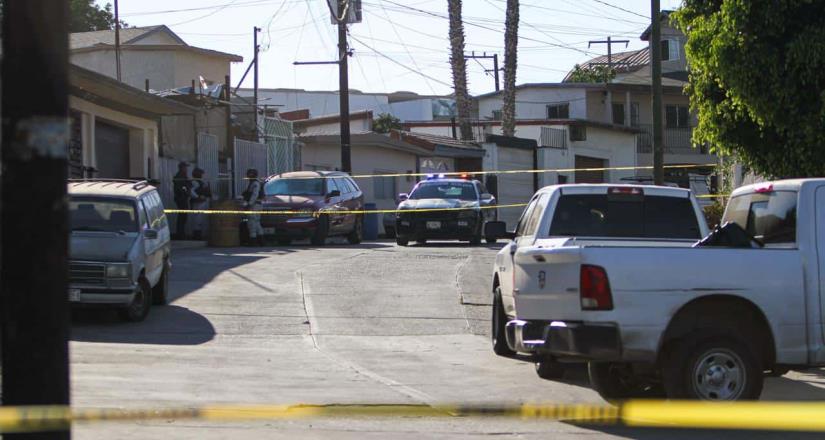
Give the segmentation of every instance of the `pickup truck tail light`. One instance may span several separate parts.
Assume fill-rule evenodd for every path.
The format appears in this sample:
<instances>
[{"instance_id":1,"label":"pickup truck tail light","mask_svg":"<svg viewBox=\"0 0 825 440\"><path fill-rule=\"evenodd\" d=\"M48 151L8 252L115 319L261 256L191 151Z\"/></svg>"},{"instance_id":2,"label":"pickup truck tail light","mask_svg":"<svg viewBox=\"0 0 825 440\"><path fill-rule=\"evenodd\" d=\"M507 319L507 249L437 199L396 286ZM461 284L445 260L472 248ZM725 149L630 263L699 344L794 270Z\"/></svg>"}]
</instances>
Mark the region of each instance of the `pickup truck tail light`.
<instances>
[{"instance_id":1,"label":"pickup truck tail light","mask_svg":"<svg viewBox=\"0 0 825 440\"><path fill-rule=\"evenodd\" d=\"M606 271L602 267L591 265L582 265L580 271L580 298L582 310L613 310L612 295Z\"/></svg>"}]
</instances>

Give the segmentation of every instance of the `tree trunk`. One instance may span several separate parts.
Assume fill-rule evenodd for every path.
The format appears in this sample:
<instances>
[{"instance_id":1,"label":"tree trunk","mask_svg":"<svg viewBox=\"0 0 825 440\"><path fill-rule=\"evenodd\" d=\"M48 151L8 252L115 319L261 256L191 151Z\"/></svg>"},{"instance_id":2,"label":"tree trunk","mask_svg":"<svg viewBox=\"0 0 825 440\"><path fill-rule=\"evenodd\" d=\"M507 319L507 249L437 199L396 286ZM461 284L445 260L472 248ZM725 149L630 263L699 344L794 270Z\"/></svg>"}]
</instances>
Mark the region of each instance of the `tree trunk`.
<instances>
[{"instance_id":1,"label":"tree trunk","mask_svg":"<svg viewBox=\"0 0 825 440\"><path fill-rule=\"evenodd\" d=\"M502 134L505 136L514 136L515 132L515 112L517 57L518 32L519 18L519 0L507 0L506 10L505 31L504 70L504 81L502 115Z\"/></svg>"},{"instance_id":2,"label":"tree trunk","mask_svg":"<svg viewBox=\"0 0 825 440\"><path fill-rule=\"evenodd\" d=\"M460 130L460 135L462 140L473 140L472 129L470 119L470 104L468 92L466 62L464 55L465 42L462 18L462 0L448 0L449 20L449 35L451 47L451 53L450 60L452 71L458 121Z\"/></svg>"}]
</instances>

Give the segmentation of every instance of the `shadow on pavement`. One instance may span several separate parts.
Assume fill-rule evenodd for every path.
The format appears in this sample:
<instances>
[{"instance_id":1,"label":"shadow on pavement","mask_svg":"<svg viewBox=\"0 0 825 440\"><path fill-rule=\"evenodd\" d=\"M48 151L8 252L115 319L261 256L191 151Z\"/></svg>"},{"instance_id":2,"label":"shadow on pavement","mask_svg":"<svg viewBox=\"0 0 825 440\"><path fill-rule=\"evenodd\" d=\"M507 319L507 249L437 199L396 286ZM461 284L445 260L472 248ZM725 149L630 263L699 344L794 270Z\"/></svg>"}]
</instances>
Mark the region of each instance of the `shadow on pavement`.
<instances>
[{"instance_id":1,"label":"shadow on pavement","mask_svg":"<svg viewBox=\"0 0 825 440\"><path fill-rule=\"evenodd\" d=\"M144 322L132 323L123 322L114 310L81 309L72 311L73 320L71 332L71 340L75 341L109 343L151 344L166 345L197 345L205 343L213 339L215 335L215 329L206 317L183 307L171 305L159 307L154 306Z\"/></svg>"},{"instance_id":2,"label":"shadow on pavement","mask_svg":"<svg viewBox=\"0 0 825 440\"><path fill-rule=\"evenodd\" d=\"M706 429L651 428L638 428L623 426L613 426L581 425L573 423L569 424L590 430L596 431L620 438L639 440L654 440L665 439L670 440L707 439L744 440L793 439L810 440L822 438L822 434L810 432L766 431L732 430Z\"/></svg>"},{"instance_id":3,"label":"shadow on pavement","mask_svg":"<svg viewBox=\"0 0 825 440\"><path fill-rule=\"evenodd\" d=\"M466 242L451 242L447 241L441 242L438 241L434 242L427 241L429 242L422 244L411 242L410 247L427 248L425 247L440 248L462 248L483 249L500 250L507 242L501 241L493 244L483 243L482 244L473 246Z\"/></svg>"}]
</instances>

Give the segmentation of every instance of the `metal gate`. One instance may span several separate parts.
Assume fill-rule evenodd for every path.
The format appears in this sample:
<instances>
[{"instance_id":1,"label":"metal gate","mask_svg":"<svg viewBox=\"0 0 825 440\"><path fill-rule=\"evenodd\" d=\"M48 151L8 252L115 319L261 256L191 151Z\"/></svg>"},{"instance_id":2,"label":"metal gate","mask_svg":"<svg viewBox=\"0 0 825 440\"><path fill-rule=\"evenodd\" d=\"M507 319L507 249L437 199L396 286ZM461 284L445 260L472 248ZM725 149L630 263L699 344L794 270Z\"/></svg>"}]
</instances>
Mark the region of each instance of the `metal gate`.
<instances>
[{"instance_id":1,"label":"metal gate","mask_svg":"<svg viewBox=\"0 0 825 440\"><path fill-rule=\"evenodd\" d=\"M234 156L233 160L234 176L235 194L241 194L245 191L248 184L245 179L246 170L253 168L257 169L260 177L268 176L271 172L267 145L250 141L235 139L234 146Z\"/></svg>"},{"instance_id":2,"label":"metal gate","mask_svg":"<svg viewBox=\"0 0 825 440\"><path fill-rule=\"evenodd\" d=\"M218 191L220 187L218 184L219 170L219 146L217 136L205 133L198 133L197 146L197 166L204 170L207 182L212 190L214 198L227 198L229 194L220 194Z\"/></svg>"},{"instance_id":3,"label":"metal gate","mask_svg":"<svg viewBox=\"0 0 825 440\"><path fill-rule=\"evenodd\" d=\"M301 160L300 153L300 149L294 138L292 122L276 118L264 118L263 123L264 137L269 148L269 169L272 174L279 174L300 169Z\"/></svg>"},{"instance_id":4,"label":"metal gate","mask_svg":"<svg viewBox=\"0 0 825 440\"><path fill-rule=\"evenodd\" d=\"M497 200L500 205L527 203L535 192L533 173L504 173L497 176ZM534 149L514 148L499 146L497 154L498 170L529 170L534 168ZM498 219L506 222L509 229L514 228L523 210L522 208L501 208L498 213Z\"/></svg>"}]
</instances>

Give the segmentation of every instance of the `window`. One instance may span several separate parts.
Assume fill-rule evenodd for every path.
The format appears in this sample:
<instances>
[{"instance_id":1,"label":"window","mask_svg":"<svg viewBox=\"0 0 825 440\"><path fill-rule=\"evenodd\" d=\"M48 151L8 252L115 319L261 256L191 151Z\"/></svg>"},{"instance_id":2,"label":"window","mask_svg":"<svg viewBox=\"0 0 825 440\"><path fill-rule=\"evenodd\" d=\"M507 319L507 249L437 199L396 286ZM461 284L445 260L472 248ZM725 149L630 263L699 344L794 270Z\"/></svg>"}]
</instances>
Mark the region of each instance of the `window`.
<instances>
[{"instance_id":1,"label":"window","mask_svg":"<svg viewBox=\"0 0 825 440\"><path fill-rule=\"evenodd\" d=\"M583 125L574 124L569 126L569 133L571 141L586 141L586 127Z\"/></svg>"},{"instance_id":2,"label":"window","mask_svg":"<svg viewBox=\"0 0 825 440\"><path fill-rule=\"evenodd\" d=\"M345 178L334 178L335 182L338 188L341 192L343 194L349 194L353 192Z\"/></svg>"},{"instance_id":3,"label":"window","mask_svg":"<svg viewBox=\"0 0 825 440\"><path fill-rule=\"evenodd\" d=\"M560 196L548 234L552 236L575 237L579 236L588 237L657 238L668 239L700 239L700 231L693 207L689 199L672 197L594 194L574 194Z\"/></svg>"},{"instance_id":4,"label":"window","mask_svg":"<svg viewBox=\"0 0 825 440\"><path fill-rule=\"evenodd\" d=\"M377 177L373 177L374 199L389 199L394 200L397 194L396 177ZM384 171L377 171L376 169L375 174L390 174L390 172Z\"/></svg>"},{"instance_id":5,"label":"window","mask_svg":"<svg viewBox=\"0 0 825 440\"><path fill-rule=\"evenodd\" d=\"M69 203L70 224L72 231L111 232L137 232L138 225L136 216L135 205L133 201L90 197L72 197Z\"/></svg>"},{"instance_id":6,"label":"window","mask_svg":"<svg viewBox=\"0 0 825 440\"><path fill-rule=\"evenodd\" d=\"M531 215L536 205L539 196L535 195L531 200L528 205L522 213L518 221L515 231L515 236L523 236L527 220Z\"/></svg>"},{"instance_id":7,"label":"window","mask_svg":"<svg viewBox=\"0 0 825 440\"><path fill-rule=\"evenodd\" d=\"M688 106L678 105L666 105L665 110L666 128L688 128L690 119Z\"/></svg>"},{"instance_id":8,"label":"window","mask_svg":"<svg viewBox=\"0 0 825 440\"><path fill-rule=\"evenodd\" d=\"M625 108L624 104L620 103L612 103L612 121L614 124L625 125Z\"/></svg>"},{"instance_id":9,"label":"window","mask_svg":"<svg viewBox=\"0 0 825 440\"><path fill-rule=\"evenodd\" d=\"M339 191L342 195L346 193L345 192L344 189L340 188L339 187L336 181L338 179L331 178L327 178L326 181L326 194L328 194L334 191Z\"/></svg>"},{"instance_id":10,"label":"window","mask_svg":"<svg viewBox=\"0 0 825 440\"><path fill-rule=\"evenodd\" d=\"M146 207L149 219L150 228L155 229L161 229L167 225L167 221L159 195L155 191L145 197Z\"/></svg>"},{"instance_id":11,"label":"window","mask_svg":"<svg viewBox=\"0 0 825 440\"><path fill-rule=\"evenodd\" d=\"M547 105L547 119L569 119L569 103L564 103L562 104L557 104Z\"/></svg>"},{"instance_id":12,"label":"window","mask_svg":"<svg viewBox=\"0 0 825 440\"><path fill-rule=\"evenodd\" d=\"M733 221L742 227L750 234L766 244L788 243L792 244L796 242L796 217L797 193L789 191L778 191L764 194L754 193L732 198L726 211L722 223Z\"/></svg>"},{"instance_id":13,"label":"window","mask_svg":"<svg viewBox=\"0 0 825 440\"><path fill-rule=\"evenodd\" d=\"M323 195L324 179L320 178L299 179L279 178L271 180L264 185L264 193L267 195Z\"/></svg>"},{"instance_id":14,"label":"window","mask_svg":"<svg viewBox=\"0 0 825 440\"><path fill-rule=\"evenodd\" d=\"M630 106L630 120L631 126L635 127L639 126L639 103L637 102L632 102Z\"/></svg>"},{"instance_id":15,"label":"window","mask_svg":"<svg viewBox=\"0 0 825 440\"><path fill-rule=\"evenodd\" d=\"M678 39L674 38L669 38L661 40L661 47L662 61L676 60L680 59L680 44Z\"/></svg>"},{"instance_id":16,"label":"window","mask_svg":"<svg viewBox=\"0 0 825 440\"><path fill-rule=\"evenodd\" d=\"M139 202L138 209L138 216L139 228L142 230L149 229L148 216L148 210L146 207L146 202L148 202L149 197L146 197Z\"/></svg>"},{"instance_id":17,"label":"window","mask_svg":"<svg viewBox=\"0 0 825 440\"><path fill-rule=\"evenodd\" d=\"M476 190L474 186L471 182L423 182L417 186L409 196L410 199L442 199L477 200Z\"/></svg>"},{"instance_id":18,"label":"window","mask_svg":"<svg viewBox=\"0 0 825 440\"><path fill-rule=\"evenodd\" d=\"M499 121L502 120L502 110L500 109L496 110L493 110L492 113L492 119L495 120Z\"/></svg>"},{"instance_id":19,"label":"window","mask_svg":"<svg viewBox=\"0 0 825 440\"><path fill-rule=\"evenodd\" d=\"M524 221L524 227L521 235L528 236L534 236L536 234L540 219L545 210L549 196L545 193L540 195L531 211Z\"/></svg>"},{"instance_id":20,"label":"window","mask_svg":"<svg viewBox=\"0 0 825 440\"><path fill-rule=\"evenodd\" d=\"M356 193L360 192L361 191L358 185L351 179L353 178L346 177L345 180L351 188L351 192Z\"/></svg>"}]
</instances>

